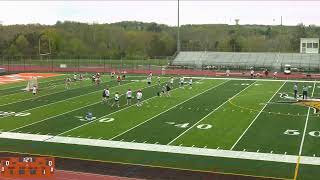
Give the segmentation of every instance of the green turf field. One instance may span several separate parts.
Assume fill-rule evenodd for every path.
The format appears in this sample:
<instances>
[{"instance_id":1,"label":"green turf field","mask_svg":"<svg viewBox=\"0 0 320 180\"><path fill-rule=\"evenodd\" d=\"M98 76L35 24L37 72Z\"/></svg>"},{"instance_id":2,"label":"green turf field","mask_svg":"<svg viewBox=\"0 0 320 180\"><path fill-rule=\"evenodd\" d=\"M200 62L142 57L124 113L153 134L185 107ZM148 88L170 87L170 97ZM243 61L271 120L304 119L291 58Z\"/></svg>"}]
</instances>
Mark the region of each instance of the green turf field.
<instances>
[{"instance_id":1,"label":"green turf field","mask_svg":"<svg viewBox=\"0 0 320 180\"><path fill-rule=\"evenodd\" d=\"M70 89L65 89L64 76L40 80L40 91L35 97L30 93L20 91L26 83L19 83L0 86L0 151L38 154L110 162L193 170L200 171L239 174L249 176L257 176L270 177L281 179L316 179L320 174L320 116L311 106L304 106L292 98L294 81L237 79L193 78L192 88L187 82L183 87L179 87L179 77L176 77L169 96L158 96L157 92L161 91L162 86L169 82L169 77L161 77L160 86L154 76L152 85L147 85L145 76L130 75L119 85L117 81L105 75L102 79L102 84L98 86L92 85L90 78L81 82L72 83ZM320 97L320 82L297 81L300 95L304 84L308 87L308 100L302 103L320 104L315 98ZM131 105L126 105L126 99L125 94L128 88L132 89L134 96L139 88L143 93L143 106L137 107L135 96ZM109 86L111 93L110 103L101 103L102 90ZM120 107L109 106L114 102L113 98L116 91L120 93ZM84 116L88 112L93 112L94 119L88 121Z\"/></svg>"}]
</instances>

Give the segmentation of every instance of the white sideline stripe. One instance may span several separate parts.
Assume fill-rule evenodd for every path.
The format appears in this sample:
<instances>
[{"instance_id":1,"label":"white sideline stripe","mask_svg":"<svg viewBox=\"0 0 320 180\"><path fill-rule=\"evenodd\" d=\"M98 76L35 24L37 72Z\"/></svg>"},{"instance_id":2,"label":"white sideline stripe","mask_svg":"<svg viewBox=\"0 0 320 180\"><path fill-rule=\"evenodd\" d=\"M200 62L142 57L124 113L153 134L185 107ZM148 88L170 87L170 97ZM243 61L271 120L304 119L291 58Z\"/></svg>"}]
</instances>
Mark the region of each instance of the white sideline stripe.
<instances>
[{"instance_id":1,"label":"white sideline stripe","mask_svg":"<svg viewBox=\"0 0 320 180\"><path fill-rule=\"evenodd\" d=\"M63 91L67 91L64 88L58 91L55 91L51 93L46 94L42 94L38 96L35 99L33 96L29 98L21 100L22 101L16 101L4 104L0 104L0 108L2 106L6 106L12 104L21 102L26 101L33 100L31 99L38 100L38 98L39 98L55 94L65 92ZM91 85L89 84L81 87L77 87L69 90L80 89L78 88L88 87ZM4 96L6 99L7 98L9 97L5 97L6 96L11 96L15 94L16 94L18 93L14 93L12 94L8 94ZM60 85L56 85L56 87L59 86L63 87L66 85L62 84L58 84ZM17 92L20 93L25 93L23 92ZM47 99L46 101L48 101Z\"/></svg>"},{"instance_id":2,"label":"white sideline stripe","mask_svg":"<svg viewBox=\"0 0 320 180\"><path fill-rule=\"evenodd\" d=\"M254 84L257 82L255 82L251 84L245 88L240 91L230 98L229 98L223 103L216 108L201 119L193 125L187 129L182 133L178 136L168 143L168 145L169 145L175 141L186 133L190 130L197 125L206 118L219 109L224 105L229 102L229 100L233 99L234 98L250 87Z\"/></svg>"},{"instance_id":3,"label":"white sideline stripe","mask_svg":"<svg viewBox=\"0 0 320 180\"><path fill-rule=\"evenodd\" d=\"M135 106L137 104L135 103L133 104L131 104L131 105L124 108L108 114L99 118L96 119L92 121L90 121L79 126L77 126L73 128L59 134L57 134L57 136L67 133L74 130L82 127L97 121L111 115L115 113L120 112L131 107ZM147 102L147 101L152 99L158 96L154 96L152 97L147 99L141 102L143 102L143 103ZM144 89L156 86L157 85L151 85L153 86L148 86L144 88L141 89ZM123 93L121 96L124 95Z\"/></svg>"},{"instance_id":4,"label":"white sideline stripe","mask_svg":"<svg viewBox=\"0 0 320 180\"><path fill-rule=\"evenodd\" d=\"M62 115L67 114L71 112L76 111L83 108L97 104L102 103L100 102L94 102L96 103L92 103L84 106L78 107L80 108L73 109L69 111L62 113L52 116L49 117L41 120L39 121L34 122L20 127L10 130L9 130L10 132L15 131L19 129L21 129L35 124L51 119ZM124 84L119 86L121 86L129 84L130 84L132 83L128 83ZM120 87L118 86L113 87L109 88L112 89L116 87ZM122 96L125 94L120 95Z\"/></svg>"},{"instance_id":5,"label":"white sideline stripe","mask_svg":"<svg viewBox=\"0 0 320 180\"><path fill-rule=\"evenodd\" d=\"M308 124L309 116L311 108L309 106L308 110L305 124L304 129L304 130L300 146L299 153L299 157L302 153L304 142L305 136ZM316 82L314 82L314 85L313 90L311 96L312 97L313 97L316 85Z\"/></svg>"},{"instance_id":6,"label":"white sideline stripe","mask_svg":"<svg viewBox=\"0 0 320 180\"><path fill-rule=\"evenodd\" d=\"M111 113L101 117L93 121L89 121L89 122L73 128L59 134L57 136L70 132L74 130L82 127L92 123L96 121L111 115L122 111L129 108L134 106L135 105L137 104L133 104L117 111ZM152 97L147 99L142 102L145 103L146 103L151 100L157 97L158 96L154 96ZM148 86L144 88L143 89L156 86L156 83L155 85L149 86ZM171 91L173 91L177 90L180 88L176 88Z\"/></svg>"},{"instance_id":7,"label":"white sideline stripe","mask_svg":"<svg viewBox=\"0 0 320 180\"><path fill-rule=\"evenodd\" d=\"M282 88L286 83L285 81L280 87L273 95L264 106L252 121L246 129L238 139L233 145L230 150L233 150L234 148L246 133L248 130L260 115L267 106L274 97Z\"/></svg>"},{"instance_id":8,"label":"white sideline stripe","mask_svg":"<svg viewBox=\"0 0 320 180\"><path fill-rule=\"evenodd\" d=\"M156 115L150 118L145 121L144 121L129 129L109 139L110 140L114 139L132 130L133 129L134 129L139 126L155 118L162 114L167 112L172 109L182 104L183 104L188 101L209 91L224 84L230 81L225 81L221 83L219 83L219 84L208 89L189 98L173 106L168 109L167 109ZM181 88L176 88L179 89Z\"/></svg>"},{"instance_id":9,"label":"white sideline stripe","mask_svg":"<svg viewBox=\"0 0 320 180\"><path fill-rule=\"evenodd\" d=\"M36 109L37 109L51 105L59 103L66 101L67 101L80 97L95 93L99 92L100 91L102 90L98 90L96 91L95 91L88 93L73 97L59 101L58 101L51 103L40 106L35 106L37 107L31 108L20 112L25 112L30 111ZM131 82L130 83L126 83L126 84L130 84L135 82ZM118 86L113 86L116 87L120 87ZM0 117L0 119L2 118L4 117ZM110 82L109 80L108 82ZM122 86L121 84L120 86Z\"/></svg>"},{"instance_id":10,"label":"white sideline stripe","mask_svg":"<svg viewBox=\"0 0 320 180\"><path fill-rule=\"evenodd\" d=\"M297 80L293 80L279 79L251 79L247 78L249 79L241 78L219 78L203 77L192 77L186 76L185 78L202 79L217 80L215 79L231 80L237 80L241 81L245 80L254 81L261 81L278 82L307 82L305 83L310 82L320 82L318 81L317 81L313 79L309 81L305 81L304 79L304 81L296 79Z\"/></svg>"},{"instance_id":11,"label":"white sideline stripe","mask_svg":"<svg viewBox=\"0 0 320 180\"><path fill-rule=\"evenodd\" d=\"M221 150L202 148L190 147L178 146L166 145L154 144L127 142L104 140L92 139L71 137L55 136L42 135L19 133L3 132L0 134L0 138L12 139L23 140L29 140L41 142L49 138L47 142L54 143L58 143L78 145L82 145L98 147L116 148L123 149L137 150L157 152L161 152L181 154L196 155L214 157L235 158L239 159L256 160L277 162L292 163L296 163L297 156L293 155L275 154L266 153L246 152L241 151ZM320 157L315 157L301 156L300 164L320 165Z\"/></svg>"},{"instance_id":12,"label":"white sideline stripe","mask_svg":"<svg viewBox=\"0 0 320 180\"><path fill-rule=\"evenodd\" d=\"M11 89L14 88L18 88L19 87L24 88L26 86L25 83L26 82L28 81L20 81L21 83L24 82L24 84L22 85L11 86L6 88L0 89L0 91L5 90ZM52 79L52 80L41 82L44 83L51 83L49 82L60 80L58 79ZM61 74L63 75L51 76L54 77L63 76L66 74ZM47 78L40 78L45 80Z\"/></svg>"}]
</instances>

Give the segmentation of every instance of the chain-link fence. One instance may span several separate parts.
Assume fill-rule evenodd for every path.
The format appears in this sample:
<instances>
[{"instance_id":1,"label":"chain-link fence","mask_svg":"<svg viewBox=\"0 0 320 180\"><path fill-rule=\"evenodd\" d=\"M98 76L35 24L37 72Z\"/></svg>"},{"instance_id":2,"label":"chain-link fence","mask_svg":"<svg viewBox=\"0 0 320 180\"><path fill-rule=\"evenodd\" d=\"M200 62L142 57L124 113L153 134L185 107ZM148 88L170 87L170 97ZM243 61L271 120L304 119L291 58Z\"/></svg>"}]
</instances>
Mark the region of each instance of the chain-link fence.
<instances>
[{"instance_id":1,"label":"chain-link fence","mask_svg":"<svg viewBox=\"0 0 320 180\"><path fill-rule=\"evenodd\" d=\"M154 69L162 70L162 67L166 66L170 63L171 57L157 57L150 59L138 58L126 59L122 58L118 59L114 59L107 57L80 56L68 56L64 57L60 56L52 56L48 55L46 56L4 56L0 57L0 68L4 68L8 72L19 72L23 71L26 72L31 71L54 72L106 72L117 71L115 72L124 71L128 71L141 70L150 71Z\"/></svg>"}]
</instances>

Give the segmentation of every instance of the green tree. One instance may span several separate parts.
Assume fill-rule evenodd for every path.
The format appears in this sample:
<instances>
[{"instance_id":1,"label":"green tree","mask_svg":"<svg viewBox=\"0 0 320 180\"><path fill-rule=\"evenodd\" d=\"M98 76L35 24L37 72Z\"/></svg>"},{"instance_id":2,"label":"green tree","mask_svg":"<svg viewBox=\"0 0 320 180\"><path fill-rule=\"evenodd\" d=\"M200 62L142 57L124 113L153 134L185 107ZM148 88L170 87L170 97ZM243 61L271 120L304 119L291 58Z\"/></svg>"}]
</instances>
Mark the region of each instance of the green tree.
<instances>
[{"instance_id":1,"label":"green tree","mask_svg":"<svg viewBox=\"0 0 320 180\"><path fill-rule=\"evenodd\" d=\"M15 41L16 47L19 53L20 52L19 56L20 55L28 55L27 52L28 54L29 43L27 39L26 39L24 35L19 35Z\"/></svg>"}]
</instances>

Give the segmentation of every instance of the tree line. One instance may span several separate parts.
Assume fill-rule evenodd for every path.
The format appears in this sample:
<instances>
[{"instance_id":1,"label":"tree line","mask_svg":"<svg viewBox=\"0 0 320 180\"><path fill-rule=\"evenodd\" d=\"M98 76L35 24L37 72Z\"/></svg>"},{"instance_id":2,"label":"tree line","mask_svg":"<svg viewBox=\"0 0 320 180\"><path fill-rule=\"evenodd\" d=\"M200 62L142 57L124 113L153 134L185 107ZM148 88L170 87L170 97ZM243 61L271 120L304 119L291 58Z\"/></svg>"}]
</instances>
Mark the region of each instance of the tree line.
<instances>
[{"instance_id":1,"label":"tree line","mask_svg":"<svg viewBox=\"0 0 320 180\"><path fill-rule=\"evenodd\" d=\"M177 27L173 27L161 24L153 23L146 23L133 21L121 22L109 24L91 24L68 21L59 21L54 25L43 25L37 24L0 26L0 56L35 56L51 52L51 56L92 56L109 57L114 59L127 58L149 58L171 56L176 52ZM302 24L294 26L242 25L207 24L201 25L183 25L180 29L180 37L182 50L197 50L237 52L299 52L300 42L300 38L311 37L320 37L320 27L314 26L306 26Z\"/></svg>"}]
</instances>

